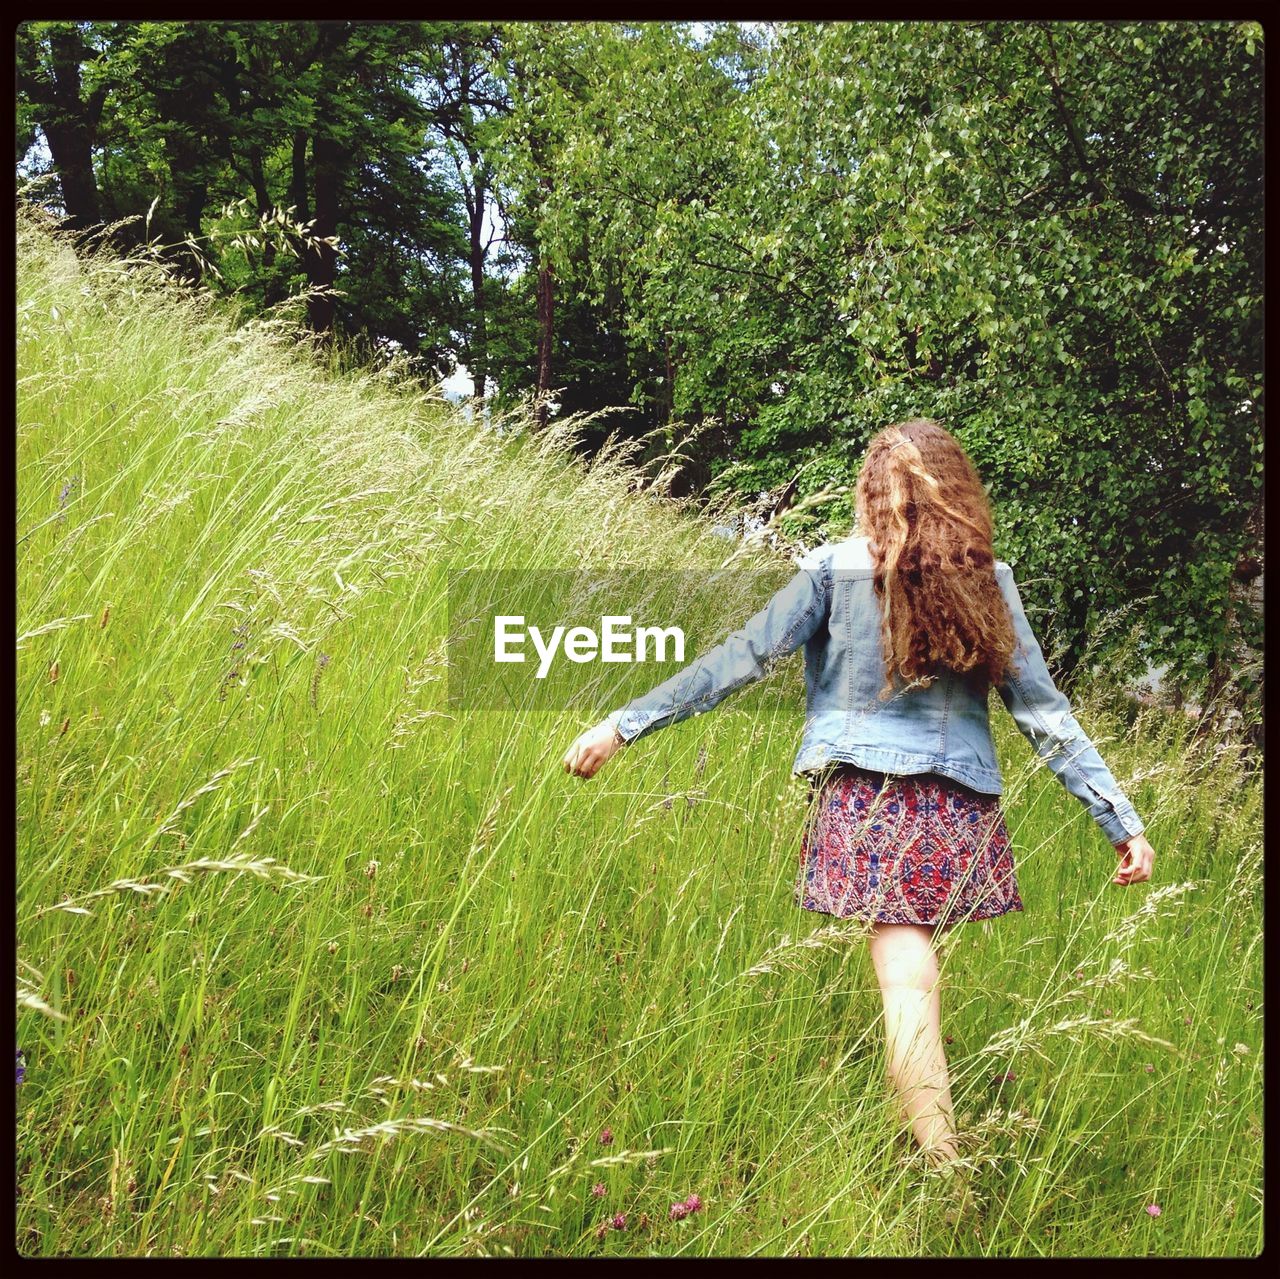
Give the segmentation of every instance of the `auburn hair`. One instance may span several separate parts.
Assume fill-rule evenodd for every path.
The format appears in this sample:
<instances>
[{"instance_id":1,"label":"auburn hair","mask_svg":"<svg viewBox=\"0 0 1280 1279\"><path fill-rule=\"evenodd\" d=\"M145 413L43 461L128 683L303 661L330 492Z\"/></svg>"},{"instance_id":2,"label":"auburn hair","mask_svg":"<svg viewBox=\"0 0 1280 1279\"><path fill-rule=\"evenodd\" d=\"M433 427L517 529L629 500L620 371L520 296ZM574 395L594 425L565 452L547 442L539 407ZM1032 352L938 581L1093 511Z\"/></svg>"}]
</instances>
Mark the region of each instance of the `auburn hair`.
<instances>
[{"instance_id":1,"label":"auburn hair","mask_svg":"<svg viewBox=\"0 0 1280 1279\"><path fill-rule=\"evenodd\" d=\"M910 686L928 687L945 667L978 682L999 683L1009 669L1016 642L1012 619L996 580L991 507L975 467L955 437L937 422L916 418L879 431L870 442L855 488L855 515L860 531L869 537L874 589L882 604L881 636L886 682L877 697L887 701L895 692L895 676Z\"/></svg>"}]
</instances>

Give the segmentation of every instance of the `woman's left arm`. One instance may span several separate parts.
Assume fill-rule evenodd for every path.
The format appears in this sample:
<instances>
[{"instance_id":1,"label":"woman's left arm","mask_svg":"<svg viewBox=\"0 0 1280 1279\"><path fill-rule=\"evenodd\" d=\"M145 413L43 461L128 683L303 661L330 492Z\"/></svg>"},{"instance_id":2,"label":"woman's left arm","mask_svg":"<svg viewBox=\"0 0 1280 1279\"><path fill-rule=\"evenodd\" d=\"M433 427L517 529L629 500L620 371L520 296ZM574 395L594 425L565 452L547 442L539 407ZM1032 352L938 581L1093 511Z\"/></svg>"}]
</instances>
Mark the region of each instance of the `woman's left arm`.
<instances>
[{"instance_id":1,"label":"woman's left arm","mask_svg":"<svg viewBox=\"0 0 1280 1279\"><path fill-rule=\"evenodd\" d=\"M575 741L563 759L564 770L585 778L593 775L620 747L648 733L713 708L728 695L765 674L772 664L804 644L826 620L831 604L832 578L828 558L814 551L801 560L797 573L761 610L719 644L644 695L619 708Z\"/></svg>"}]
</instances>

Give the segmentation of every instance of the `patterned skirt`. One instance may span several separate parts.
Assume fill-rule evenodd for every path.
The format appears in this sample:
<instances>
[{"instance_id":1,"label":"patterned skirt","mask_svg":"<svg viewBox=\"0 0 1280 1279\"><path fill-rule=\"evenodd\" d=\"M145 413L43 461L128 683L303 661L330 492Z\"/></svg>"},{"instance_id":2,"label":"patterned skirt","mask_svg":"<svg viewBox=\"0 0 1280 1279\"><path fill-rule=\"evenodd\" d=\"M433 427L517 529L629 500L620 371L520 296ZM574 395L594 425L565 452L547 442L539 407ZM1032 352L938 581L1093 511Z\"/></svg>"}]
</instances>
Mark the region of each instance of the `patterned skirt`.
<instances>
[{"instance_id":1,"label":"patterned skirt","mask_svg":"<svg viewBox=\"0 0 1280 1279\"><path fill-rule=\"evenodd\" d=\"M965 920L984 919L1023 909L1017 885L1009 836L997 796L982 794L938 774L887 775L841 764L818 787L805 828L795 900L804 909L877 922L950 925Z\"/></svg>"}]
</instances>

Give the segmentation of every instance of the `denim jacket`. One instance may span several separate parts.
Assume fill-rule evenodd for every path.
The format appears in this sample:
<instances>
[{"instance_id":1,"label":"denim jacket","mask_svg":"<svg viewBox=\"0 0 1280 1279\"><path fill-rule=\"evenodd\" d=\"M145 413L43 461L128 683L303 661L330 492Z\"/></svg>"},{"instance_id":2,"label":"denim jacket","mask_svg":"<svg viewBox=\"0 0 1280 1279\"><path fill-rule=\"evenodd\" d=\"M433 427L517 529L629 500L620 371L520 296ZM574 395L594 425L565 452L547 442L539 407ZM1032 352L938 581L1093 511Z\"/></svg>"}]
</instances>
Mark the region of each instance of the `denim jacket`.
<instances>
[{"instance_id":1,"label":"denim jacket","mask_svg":"<svg viewBox=\"0 0 1280 1279\"><path fill-rule=\"evenodd\" d=\"M606 719L626 742L714 707L727 695L765 674L771 664L803 645L806 686L806 719L793 773L813 773L835 762L847 762L878 772L901 775L929 772L945 775L977 791L999 795L1003 788L989 722L988 691L945 669L928 687L898 688L886 703L876 698L885 678L880 643L881 606L872 586L873 571L866 537L821 546L801 559L798 573L743 627L655 688L611 713ZM996 578L1012 615L1017 643L1012 674L997 686L1002 701L1038 755L1087 810L1114 845L1143 830L1144 825L1053 682L1025 614L1010 565L996 561Z\"/></svg>"}]
</instances>

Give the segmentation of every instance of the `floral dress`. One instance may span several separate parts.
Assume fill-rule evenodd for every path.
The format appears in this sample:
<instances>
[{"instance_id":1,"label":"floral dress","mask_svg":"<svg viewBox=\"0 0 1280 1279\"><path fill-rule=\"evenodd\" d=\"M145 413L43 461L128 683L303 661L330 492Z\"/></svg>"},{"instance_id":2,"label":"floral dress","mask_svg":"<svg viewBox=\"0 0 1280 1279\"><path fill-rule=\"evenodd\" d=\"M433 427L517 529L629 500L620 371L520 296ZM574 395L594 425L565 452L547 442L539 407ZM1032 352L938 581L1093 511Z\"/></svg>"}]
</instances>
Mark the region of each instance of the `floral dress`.
<instances>
[{"instance_id":1,"label":"floral dress","mask_svg":"<svg viewBox=\"0 0 1280 1279\"><path fill-rule=\"evenodd\" d=\"M938 774L887 775L841 764L818 787L802 840L800 873L795 890L796 904L805 909L877 922L948 925L1022 910L1008 833L997 795L982 794Z\"/></svg>"}]
</instances>

